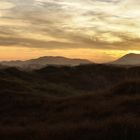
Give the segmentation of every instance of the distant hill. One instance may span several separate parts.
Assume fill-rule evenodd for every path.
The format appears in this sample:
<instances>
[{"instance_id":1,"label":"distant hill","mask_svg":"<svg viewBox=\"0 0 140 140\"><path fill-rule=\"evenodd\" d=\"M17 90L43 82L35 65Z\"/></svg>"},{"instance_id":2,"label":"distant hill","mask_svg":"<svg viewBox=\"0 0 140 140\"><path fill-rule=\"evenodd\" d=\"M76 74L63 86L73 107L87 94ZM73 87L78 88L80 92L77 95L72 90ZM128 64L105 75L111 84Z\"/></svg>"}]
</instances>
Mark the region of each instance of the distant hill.
<instances>
[{"instance_id":1,"label":"distant hill","mask_svg":"<svg viewBox=\"0 0 140 140\"><path fill-rule=\"evenodd\" d=\"M63 66L61 65L71 66L75 66L84 64L88 64L92 63L91 61L84 59L73 59L62 57L56 56L58 57L48 56L43 56L45 57L36 58L38 59L33 59L25 61L4 61L0 63L2 65L12 67L16 67L24 69L39 69L44 67L48 65L58 65Z\"/></svg>"},{"instance_id":2,"label":"distant hill","mask_svg":"<svg viewBox=\"0 0 140 140\"><path fill-rule=\"evenodd\" d=\"M137 54L132 53L128 54L113 62L112 64L123 65L140 65L140 54Z\"/></svg>"}]
</instances>

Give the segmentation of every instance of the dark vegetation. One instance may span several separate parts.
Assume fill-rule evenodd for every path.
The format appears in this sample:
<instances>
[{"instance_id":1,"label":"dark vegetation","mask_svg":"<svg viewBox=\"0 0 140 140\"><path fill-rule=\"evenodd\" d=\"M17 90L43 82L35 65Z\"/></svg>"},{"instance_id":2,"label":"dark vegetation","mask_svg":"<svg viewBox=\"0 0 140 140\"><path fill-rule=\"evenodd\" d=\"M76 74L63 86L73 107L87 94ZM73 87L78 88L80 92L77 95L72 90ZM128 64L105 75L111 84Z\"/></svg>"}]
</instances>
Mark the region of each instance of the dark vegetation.
<instances>
[{"instance_id":1,"label":"dark vegetation","mask_svg":"<svg viewBox=\"0 0 140 140\"><path fill-rule=\"evenodd\" d=\"M0 140L73 140L140 140L140 67L127 68L103 65L84 65L86 66L68 67L58 67L50 66L36 71L28 72L21 71L15 68L0 69Z\"/></svg>"}]
</instances>

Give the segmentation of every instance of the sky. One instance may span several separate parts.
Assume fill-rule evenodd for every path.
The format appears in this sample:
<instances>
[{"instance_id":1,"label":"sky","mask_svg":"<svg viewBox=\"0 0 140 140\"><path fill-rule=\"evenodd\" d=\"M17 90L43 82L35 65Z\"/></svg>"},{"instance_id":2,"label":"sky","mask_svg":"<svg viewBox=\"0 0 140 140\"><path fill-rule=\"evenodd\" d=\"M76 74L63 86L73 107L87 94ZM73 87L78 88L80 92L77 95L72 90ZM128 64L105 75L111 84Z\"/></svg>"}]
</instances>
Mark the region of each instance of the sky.
<instances>
[{"instance_id":1,"label":"sky","mask_svg":"<svg viewBox=\"0 0 140 140\"><path fill-rule=\"evenodd\" d=\"M112 61L128 53L140 53L140 1L136 0L0 0L0 60L15 60L19 59L24 60L37 57L44 56L63 56L73 58L80 58L89 59L93 61L101 63L104 62Z\"/></svg>"}]
</instances>

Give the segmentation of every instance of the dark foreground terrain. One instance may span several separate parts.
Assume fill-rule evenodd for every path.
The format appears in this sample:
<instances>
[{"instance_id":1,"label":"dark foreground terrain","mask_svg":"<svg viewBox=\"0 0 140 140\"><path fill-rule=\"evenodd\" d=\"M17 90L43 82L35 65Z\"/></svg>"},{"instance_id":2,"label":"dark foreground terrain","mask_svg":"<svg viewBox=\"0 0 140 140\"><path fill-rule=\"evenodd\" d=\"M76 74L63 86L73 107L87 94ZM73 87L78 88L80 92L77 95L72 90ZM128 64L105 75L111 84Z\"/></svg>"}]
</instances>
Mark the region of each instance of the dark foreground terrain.
<instances>
[{"instance_id":1,"label":"dark foreground terrain","mask_svg":"<svg viewBox=\"0 0 140 140\"><path fill-rule=\"evenodd\" d=\"M140 138L140 67L126 68L101 65L84 65L86 66L68 67L55 67L51 66L32 72L25 72L12 68L1 69L0 72L0 140L139 140Z\"/></svg>"}]
</instances>

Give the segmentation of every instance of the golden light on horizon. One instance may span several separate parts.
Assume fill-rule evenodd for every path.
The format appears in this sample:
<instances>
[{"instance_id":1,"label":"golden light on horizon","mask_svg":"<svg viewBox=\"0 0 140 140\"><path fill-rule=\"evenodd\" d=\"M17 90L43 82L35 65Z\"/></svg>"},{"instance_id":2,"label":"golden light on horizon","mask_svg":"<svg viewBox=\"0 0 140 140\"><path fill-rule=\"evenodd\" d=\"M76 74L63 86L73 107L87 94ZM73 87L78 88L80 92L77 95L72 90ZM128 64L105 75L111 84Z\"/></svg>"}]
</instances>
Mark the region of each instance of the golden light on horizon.
<instances>
[{"instance_id":1,"label":"golden light on horizon","mask_svg":"<svg viewBox=\"0 0 140 140\"><path fill-rule=\"evenodd\" d=\"M0 51L1 53L0 57L0 61L8 60L26 60L40 57L45 56L62 56L70 58L79 58L88 59L94 62L100 63L104 63L113 61L129 53L135 53L140 54L140 51L128 50L129 51L116 50L118 51L110 50L101 50L95 49L97 50L89 49L56 49L52 50L40 49L21 47L13 47L9 48L5 47L0 47ZM22 52L22 56L21 53L18 52Z\"/></svg>"},{"instance_id":2,"label":"golden light on horizon","mask_svg":"<svg viewBox=\"0 0 140 140\"><path fill-rule=\"evenodd\" d=\"M107 1L103 0L87 0L89 1L81 0L63 0L59 1L53 0L52 1L48 0L2 0L0 3L0 60L11 60L21 59L23 60L47 55L51 56L63 56L73 58L86 58L99 63L111 61L116 59L128 53L140 53L140 2L136 0L111 0ZM18 54L22 51L22 55Z\"/></svg>"}]
</instances>

